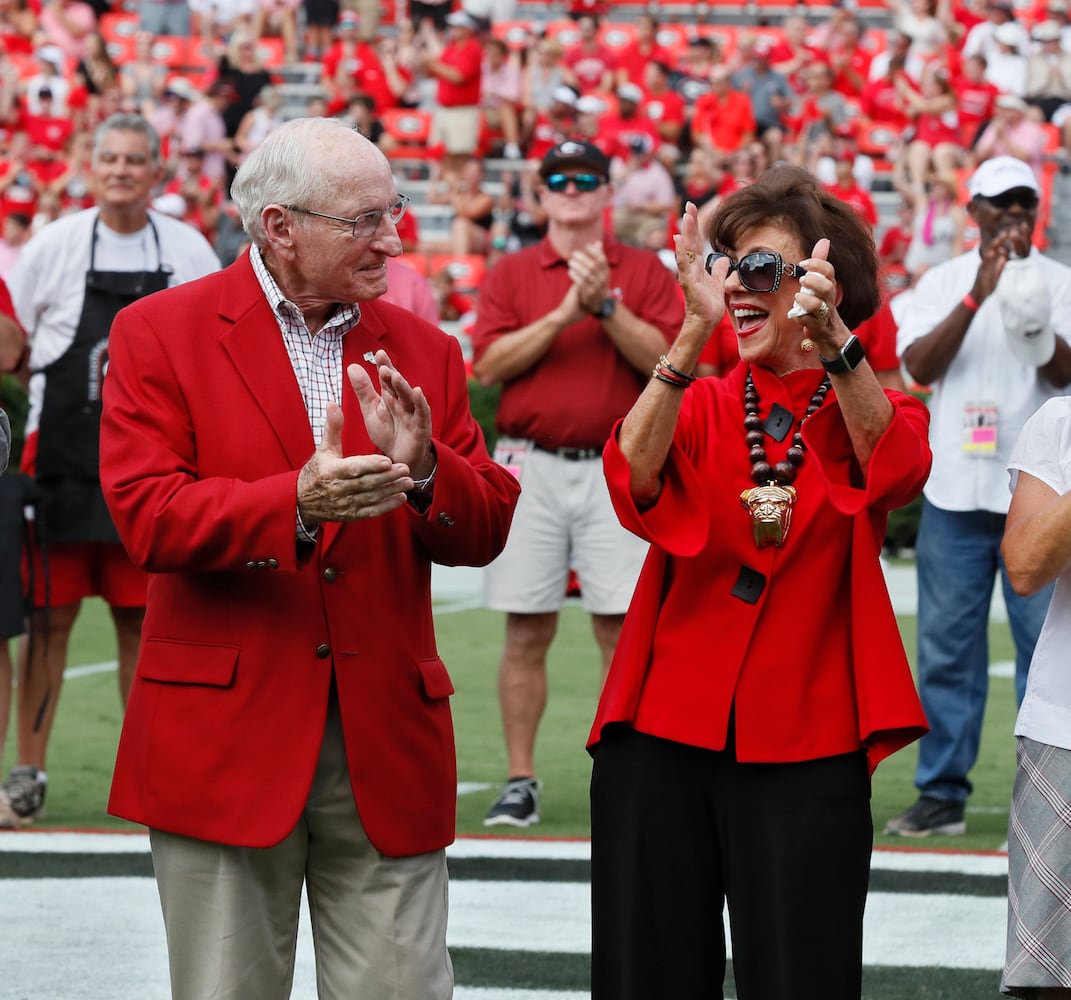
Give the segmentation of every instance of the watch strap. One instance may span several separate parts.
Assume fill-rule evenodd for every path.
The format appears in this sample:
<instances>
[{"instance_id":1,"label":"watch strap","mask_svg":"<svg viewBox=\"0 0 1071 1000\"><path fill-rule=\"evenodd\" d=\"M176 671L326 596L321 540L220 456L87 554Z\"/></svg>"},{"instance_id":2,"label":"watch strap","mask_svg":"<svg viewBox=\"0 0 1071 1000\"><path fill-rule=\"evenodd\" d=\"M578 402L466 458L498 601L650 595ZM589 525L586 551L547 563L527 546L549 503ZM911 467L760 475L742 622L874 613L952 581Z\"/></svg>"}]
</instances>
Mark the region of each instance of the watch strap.
<instances>
[{"instance_id":1,"label":"watch strap","mask_svg":"<svg viewBox=\"0 0 1071 1000\"><path fill-rule=\"evenodd\" d=\"M831 374L844 374L855 370L867 356L861 341L853 334L848 339L841 348L836 357L832 359L827 359L819 355L819 359L824 369Z\"/></svg>"}]
</instances>

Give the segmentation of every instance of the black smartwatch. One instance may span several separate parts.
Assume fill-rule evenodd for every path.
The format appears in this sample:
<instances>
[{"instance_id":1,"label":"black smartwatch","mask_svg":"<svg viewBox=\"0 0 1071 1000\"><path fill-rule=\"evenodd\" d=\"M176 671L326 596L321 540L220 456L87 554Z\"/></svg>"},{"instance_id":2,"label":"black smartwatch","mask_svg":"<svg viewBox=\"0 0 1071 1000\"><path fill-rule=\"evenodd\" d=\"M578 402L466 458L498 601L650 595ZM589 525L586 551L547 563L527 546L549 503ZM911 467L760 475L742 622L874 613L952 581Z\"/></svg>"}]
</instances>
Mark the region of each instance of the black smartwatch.
<instances>
[{"instance_id":1,"label":"black smartwatch","mask_svg":"<svg viewBox=\"0 0 1071 1000\"><path fill-rule=\"evenodd\" d=\"M824 369L831 374L841 374L853 371L866 359L865 348L853 333L841 348L836 357L832 359L827 359L819 355L819 359Z\"/></svg>"},{"instance_id":2,"label":"black smartwatch","mask_svg":"<svg viewBox=\"0 0 1071 1000\"><path fill-rule=\"evenodd\" d=\"M593 314L600 319L606 319L612 316L616 308L617 302L613 296L609 296L602 301Z\"/></svg>"}]
</instances>

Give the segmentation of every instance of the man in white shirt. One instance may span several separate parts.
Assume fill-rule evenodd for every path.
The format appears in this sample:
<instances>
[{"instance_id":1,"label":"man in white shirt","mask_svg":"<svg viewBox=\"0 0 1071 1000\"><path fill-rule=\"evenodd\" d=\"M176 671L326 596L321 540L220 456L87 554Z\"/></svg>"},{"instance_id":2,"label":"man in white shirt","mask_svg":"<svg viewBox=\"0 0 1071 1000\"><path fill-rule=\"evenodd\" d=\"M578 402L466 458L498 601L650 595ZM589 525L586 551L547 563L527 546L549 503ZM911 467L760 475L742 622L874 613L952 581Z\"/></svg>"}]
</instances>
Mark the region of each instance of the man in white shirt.
<instances>
[{"instance_id":1,"label":"man in white shirt","mask_svg":"<svg viewBox=\"0 0 1071 1000\"><path fill-rule=\"evenodd\" d=\"M109 329L118 310L144 296L219 269L219 261L208 242L192 227L147 207L163 172L158 134L140 115L114 115L97 127L91 164L98 205L48 224L22 248L8 281L18 318L29 339L29 405L22 470L35 477L37 493L32 537L27 547L27 584L32 593L29 652L20 656L17 710L17 762L2 787L0 818L27 824L43 809L46 786L46 751L64 671L69 637L84 597L100 594L109 605L117 633L120 695L125 704L134 672L144 610L147 576L129 561L108 514L99 485L99 427L102 383L107 366Z\"/></svg>"},{"instance_id":2,"label":"man in white shirt","mask_svg":"<svg viewBox=\"0 0 1071 1000\"><path fill-rule=\"evenodd\" d=\"M1041 254L1031 246L1040 192L1033 170L1021 160L1002 155L983 162L970 179L968 212L981 230L980 247L928 270L918 283L898 334L898 353L914 381L932 387L930 438L934 463L925 491L916 549L919 591L918 662L920 695L931 729L921 742L915 783L921 795L915 805L886 824L885 833L909 836L964 833L965 804L972 787L967 775L978 754L988 681L987 625L992 589L999 573L1016 651L1016 687L1020 702L1025 690L1027 670L1047 608L1051 589L1023 598L1012 591L999 552L1009 501L1005 471L1013 444L1027 419L1050 397L1067 392L1071 370L1071 269Z\"/></svg>"}]
</instances>

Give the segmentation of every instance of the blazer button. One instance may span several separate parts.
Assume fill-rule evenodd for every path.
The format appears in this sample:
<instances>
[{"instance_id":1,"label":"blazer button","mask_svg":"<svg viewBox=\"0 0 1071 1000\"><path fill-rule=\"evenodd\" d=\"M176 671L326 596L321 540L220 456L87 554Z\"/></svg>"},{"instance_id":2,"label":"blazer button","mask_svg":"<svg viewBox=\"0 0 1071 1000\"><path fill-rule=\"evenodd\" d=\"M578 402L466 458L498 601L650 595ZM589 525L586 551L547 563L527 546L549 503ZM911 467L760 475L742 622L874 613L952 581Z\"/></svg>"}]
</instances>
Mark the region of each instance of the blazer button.
<instances>
[{"instance_id":1,"label":"blazer button","mask_svg":"<svg viewBox=\"0 0 1071 1000\"><path fill-rule=\"evenodd\" d=\"M329 567L324 570L323 575L324 580L329 583L335 582L337 578L337 572L333 567Z\"/></svg>"},{"instance_id":2,"label":"blazer button","mask_svg":"<svg viewBox=\"0 0 1071 1000\"><path fill-rule=\"evenodd\" d=\"M321 644L316 649L316 656L321 659L327 659L331 654L331 648L326 644Z\"/></svg>"},{"instance_id":3,"label":"blazer button","mask_svg":"<svg viewBox=\"0 0 1071 1000\"><path fill-rule=\"evenodd\" d=\"M270 558L267 562L268 568L277 569L279 566L278 560L274 558Z\"/></svg>"},{"instance_id":4,"label":"blazer button","mask_svg":"<svg viewBox=\"0 0 1071 1000\"><path fill-rule=\"evenodd\" d=\"M247 569L257 569L257 562L251 560L246 563Z\"/></svg>"},{"instance_id":5,"label":"blazer button","mask_svg":"<svg viewBox=\"0 0 1071 1000\"><path fill-rule=\"evenodd\" d=\"M441 512L438 516L438 521L443 525L448 527L454 525L454 521L446 512Z\"/></svg>"},{"instance_id":6,"label":"blazer button","mask_svg":"<svg viewBox=\"0 0 1071 1000\"><path fill-rule=\"evenodd\" d=\"M256 565L258 569L263 569L268 567L268 563L265 561L258 561Z\"/></svg>"}]
</instances>

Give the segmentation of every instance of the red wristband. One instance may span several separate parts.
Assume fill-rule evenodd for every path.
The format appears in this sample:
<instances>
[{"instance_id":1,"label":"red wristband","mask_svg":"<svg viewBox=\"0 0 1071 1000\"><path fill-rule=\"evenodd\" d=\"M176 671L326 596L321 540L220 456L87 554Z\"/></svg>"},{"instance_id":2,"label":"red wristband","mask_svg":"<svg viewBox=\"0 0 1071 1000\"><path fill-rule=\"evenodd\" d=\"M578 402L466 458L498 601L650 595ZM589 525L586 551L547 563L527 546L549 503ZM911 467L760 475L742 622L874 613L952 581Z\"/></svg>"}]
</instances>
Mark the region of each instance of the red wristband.
<instances>
[{"instance_id":1,"label":"red wristband","mask_svg":"<svg viewBox=\"0 0 1071 1000\"><path fill-rule=\"evenodd\" d=\"M976 313L979 309L979 305L975 300L969 291L960 302L972 313Z\"/></svg>"}]
</instances>

